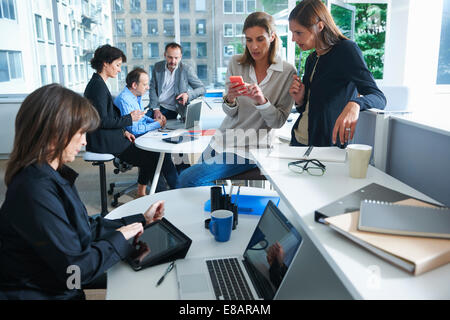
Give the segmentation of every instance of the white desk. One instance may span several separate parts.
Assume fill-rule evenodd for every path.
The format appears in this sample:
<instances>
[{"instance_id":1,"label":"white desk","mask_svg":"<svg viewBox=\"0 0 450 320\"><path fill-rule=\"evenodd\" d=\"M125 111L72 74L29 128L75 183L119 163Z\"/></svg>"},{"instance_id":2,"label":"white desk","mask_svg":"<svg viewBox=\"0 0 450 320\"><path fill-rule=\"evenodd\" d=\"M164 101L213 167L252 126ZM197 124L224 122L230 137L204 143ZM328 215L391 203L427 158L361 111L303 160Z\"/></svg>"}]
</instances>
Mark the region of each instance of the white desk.
<instances>
[{"instance_id":1,"label":"white desk","mask_svg":"<svg viewBox=\"0 0 450 320\"><path fill-rule=\"evenodd\" d=\"M192 239L192 244L185 258L191 258L242 254L259 219L259 216L240 214L237 228L233 230L230 240L224 243L216 242L212 234L204 226L204 220L210 217L209 212L204 212L204 204L210 197L210 187L198 187L172 190L143 197L127 203L112 211L105 218L114 219L133 214L142 213L148 208L150 204L158 200L165 200L165 216L168 220ZM108 270L107 299L157 299L170 300L179 299L175 270L169 273L161 285L156 287L156 283L167 268L168 263L152 267L136 272L126 262L121 262ZM276 195L275 192L257 188L241 187L241 194L268 195ZM234 187L234 193L238 190Z\"/></svg>"},{"instance_id":2,"label":"white desk","mask_svg":"<svg viewBox=\"0 0 450 320\"><path fill-rule=\"evenodd\" d=\"M252 154L262 172L277 190L282 200L291 211L297 214L297 222L334 271L339 279L352 296L357 299L450 299L450 264L441 267L415 277L383 260L349 240L341 236L330 228L314 221L314 211L366 185L374 182L424 200L435 202L430 198L377 169L370 165L366 179L351 179L348 174L348 164L326 163L326 174L321 177L314 177L306 173L300 174L293 173L288 169L287 164L290 160L267 157L267 150L253 150Z\"/></svg>"}]
</instances>

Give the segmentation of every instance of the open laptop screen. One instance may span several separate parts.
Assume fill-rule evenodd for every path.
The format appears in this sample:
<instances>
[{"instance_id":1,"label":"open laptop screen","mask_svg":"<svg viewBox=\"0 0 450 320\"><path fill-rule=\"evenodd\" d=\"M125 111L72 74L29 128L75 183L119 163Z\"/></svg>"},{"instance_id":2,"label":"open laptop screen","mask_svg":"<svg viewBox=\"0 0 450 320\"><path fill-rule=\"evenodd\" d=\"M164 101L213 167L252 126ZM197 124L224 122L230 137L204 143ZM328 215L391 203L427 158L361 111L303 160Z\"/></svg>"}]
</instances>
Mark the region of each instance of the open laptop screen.
<instances>
[{"instance_id":1,"label":"open laptop screen","mask_svg":"<svg viewBox=\"0 0 450 320\"><path fill-rule=\"evenodd\" d=\"M267 206L249 242L244 254L245 263L256 288L264 299L269 300L273 299L275 294L280 286L287 271L301 243L302 239L299 233L273 203L271 200Z\"/></svg>"}]
</instances>

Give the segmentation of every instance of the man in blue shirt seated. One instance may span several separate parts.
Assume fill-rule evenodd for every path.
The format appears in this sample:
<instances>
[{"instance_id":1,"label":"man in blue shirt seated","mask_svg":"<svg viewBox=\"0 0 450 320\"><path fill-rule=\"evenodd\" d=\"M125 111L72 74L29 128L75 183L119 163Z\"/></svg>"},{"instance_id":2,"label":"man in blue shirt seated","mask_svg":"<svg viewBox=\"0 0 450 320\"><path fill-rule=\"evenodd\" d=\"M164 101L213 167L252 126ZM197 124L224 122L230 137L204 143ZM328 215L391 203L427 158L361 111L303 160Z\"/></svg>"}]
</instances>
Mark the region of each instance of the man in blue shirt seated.
<instances>
[{"instance_id":1,"label":"man in blue shirt seated","mask_svg":"<svg viewBox=\"0 0 450 320\"><path fill-rule=\"evenodd\" d=\"M119 108L122 116L129 114L135 110L145 110L142 106L142 97L149 89L149 77L146 71L141 68L135 68L126 76L126 86L114 101L115 105ZM135 122L130 126L126 127L126 130L133 134L136 138L137 137L153 130L158 129L164 126L166 122L166 118L163 116L155 120L146 115L139 120Z\"/></svg>"},{"instance_id":2,"label":"man in blue shirt seated","mask_svg":"<svg viewBox=\"0 0 450 320\"><path fill-rule=\"evenodd\" d=\"M115 99L114 103L120 111L122 116L129 114L135 110L145 110L142 106L142 97L149 89L149 77L146 71L141 68L135 68L126 76L126 86ZM159 129L166 124L166 119L164 116L155 120L150 117L145 115L139 120L133 122L131 126L124 127L126 130L136 137L140 136L150 131ZM162 168L162 174L166 180L170 188L172 189L176 188L178 174L170 155L166 153ZM163 191L164 187L160 185L161 181L160 179L157 189L157 191ZM138 186L138 194L141 194L139 188L142 186Z\"/></svg>"}]
</instances>

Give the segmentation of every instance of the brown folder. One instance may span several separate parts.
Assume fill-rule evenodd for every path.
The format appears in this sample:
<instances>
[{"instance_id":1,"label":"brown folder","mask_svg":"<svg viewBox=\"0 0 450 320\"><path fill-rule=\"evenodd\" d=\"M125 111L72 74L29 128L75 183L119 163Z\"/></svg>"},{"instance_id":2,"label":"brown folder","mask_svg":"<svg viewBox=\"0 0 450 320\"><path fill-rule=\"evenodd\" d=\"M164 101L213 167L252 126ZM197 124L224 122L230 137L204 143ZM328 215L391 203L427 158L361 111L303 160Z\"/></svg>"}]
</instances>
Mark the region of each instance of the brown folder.
<instances>
[{"instance_id":1,"label":"brown folder","mask_svg":"<svg viewBox=\"0 0 450 320\"><path fill-rule=\"evenodd\" d=\"M450 240L444 239L437 239L421 237L400 236L361 231L358 231L359 211L353 212L331 217L325 219L326 223L332 228L338 232L388 261L415 275L421 274L450 262ZM407 199L395 203L397 204L419 206L433 206L429 204L415 199Z\"/></svg>"}]
</instances>

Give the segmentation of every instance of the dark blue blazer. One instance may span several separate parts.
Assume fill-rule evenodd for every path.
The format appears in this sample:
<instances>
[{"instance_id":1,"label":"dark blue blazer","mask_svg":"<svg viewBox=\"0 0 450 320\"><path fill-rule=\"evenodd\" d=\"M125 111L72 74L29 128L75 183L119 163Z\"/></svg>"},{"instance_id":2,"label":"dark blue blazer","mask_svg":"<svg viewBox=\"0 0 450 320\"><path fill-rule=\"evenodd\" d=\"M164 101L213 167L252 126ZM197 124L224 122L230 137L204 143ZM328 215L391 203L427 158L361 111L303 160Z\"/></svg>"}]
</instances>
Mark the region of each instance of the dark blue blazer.
<instances>
[{"instance_id":1,"label":"dark blue blazer","mask_svg":"<svg viewBox=\"0 0 450 320\"><path fill-rule=\"evenodd\" d=\"M115 220L109 220L99 217L94 219L88 215L85 207L80 199L74 184L78 173L65 166L58 172L47 164L33 164L21 170L13 179L7 190L6 198L0 210L0 298L23 299L68 299L85 298L81 289L69 289L67 283L74 272L68 267L77 266L81 272L81 286L91 282L102 274L109 268L129 255L132 248L121 233L115 230L122 226L135 222L145 223L145 217L141 214Z\"/></svg>"}]
</instances>

